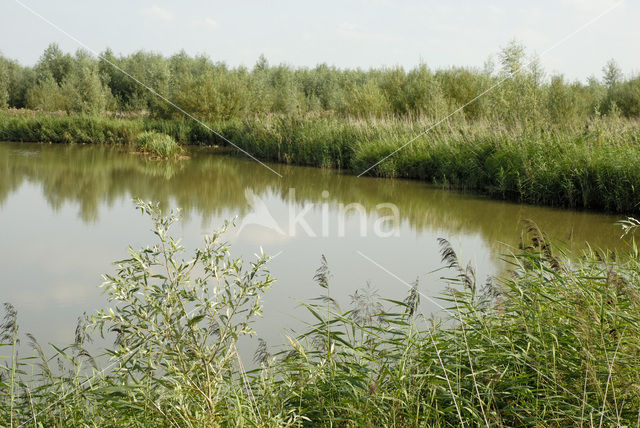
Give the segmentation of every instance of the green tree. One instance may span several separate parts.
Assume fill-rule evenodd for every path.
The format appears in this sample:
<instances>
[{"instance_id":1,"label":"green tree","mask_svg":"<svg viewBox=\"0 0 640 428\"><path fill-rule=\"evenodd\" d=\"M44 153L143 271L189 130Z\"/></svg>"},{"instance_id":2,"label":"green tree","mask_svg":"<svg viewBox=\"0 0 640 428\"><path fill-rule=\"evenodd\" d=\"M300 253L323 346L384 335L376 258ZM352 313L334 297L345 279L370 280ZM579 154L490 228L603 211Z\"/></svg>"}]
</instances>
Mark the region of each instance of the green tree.
<instances>
[{"instance_id":1,"label":"green tree","mask_svg":"<svg viewBox=\"0 0 640 428\"><path fill-rule=\"evenodd\" d=\"M605 65L602 70L604 83L607 90L607 94L602 103L601 109L603 113L615 115L620 113L620 108L619 104L623 95L622 94L623 87L622 89L623 74L615 60L611 59Z\"/></svg>"},{"instance_id":2,"label":"green tree","mask_svg":"<svg viewBox=\"0 0 640 428\"><path fill-rule=\"evenodd\" d=\"M111 50L106 50L100 57L98 69L101 81L107 84L120 109L127 111L139 111L148 112L157 116L165 116L170 114L171 107L166 103L142 85L130 77L131 76L165 97L169 97L170 72L169 63L162 55L140 51L125 57L116 57ZM120 70L110 64L115 64Z\"/></svg>"},{"instance_id":3,"label":"green tree","mask_svg":"<svg viewBox=\"0 0 640 428\"><path fill-rule=\"evenodd\" d=\"M406 81L405 70L401 67L395 67L395 68L384 70L380 77L379 86L387 100L392 113L399 115L403 115L409 112L404 98Z\"/></svg>"},{"instance_id":4,"label":"green tree","mask_svg":"<svg viewBox=\"0 0 640 428\"><path fill-rule=\"evenodd\" d=\"M447 102L438 80L435 75L425 64L421 64L420 66L412 70L407 74L406 83L403 89L402 96L408 112L416 116L420 116L425 115L432 118L438 118L446 114L447 108Z\"/></svg>"},{"instance_id":5,"label":"green tree","mask_svg":"<svg viewBox=\"0 0 640 428\"><path fill-rule=\"evenodd\" d=\"M585 94L589 101L589 114L593 114L600 115L601 107L607 95L607 91L605 86L594 76L590 76L587 80L587 84L584 88Z\"/></svg>"},{"instance_id":6,"label":"green tree","mask_svg":"<svg viewBox=\"0 0 640 428\"><path fill-rule=\"evenodd\" d=\"M341 71L326 64L321 64L310 70L304 69L296 71L296 78L299 82L305 97L307 108L310 110L337 110L343 95L340 79Z\"/></svg>"},{"instance_id":7,"label":"green tree","mask_svg":"<svg viewBox=\"0 0 640 428\"><path fill-rule=\"evenodd\" d=\"M622 112L627 117L633 117L637 118L640 117L640 75L623 83L621 88L616 94L616 103Z\"/></svg>"},{"instance_id":8,"label":"green tree","mask_svg":"<svg viewBox=\"0 0 640 428\"><path fill-rule=\"evenodd\" d=\"M502 71L511 76L516 76L524 71L525 47L520 43L513 39L508 45L503 48L499 54L499 59L502 66Z\"/></svg>"},{"instance_id":9,"label":"green tree","mask_svg":"<svg viewBox=\"0 0 640 428\"><path fill-rule=\"evenodd\" d=\"M7 62L4 58L0 57L0 108L5 108L8 106L9 96L9 72Z\"/></svg>"},{"instance_id":10,"label":"green tree","mask_svg":"<svg viewBox=\"0 0 640 428\"><path fill-rule=\"evenodd\" d=\"M610 59L605 65L602 70L603 72L603 78L605 85L609 90L621 82L623 78L623 74L620 68L614 59Z\"/></svg>"},{"instance_id":11,"label":"green tree","mask_svg":"<svg viewBox=\"0 0 640 428\"><path fill-rule=\"evenodd\" d=\"M35 68L38 80L41 81L45 80L51 76L59 86L72 68L73 58L68 54L64 54L56 43L51 43L45 50Z\"/></svg>"},{"instance_id":12,"label":"green tree","mask_svg":"<svg viewBox=\"0 0 640 428\"><path fill-rule=\"evenodd\" d=\"M481 74L473 70L459 67L438 72L437 75L439 84L446 98L450 101L451 109L460 107L466 105L463 111L466 118L473 119L477 119L482 117L485 107L486 99L482 97L475 99L480 94L484 91L485 83Z\"/></svg>"},{"instance_id":13,"label":"green tree","mask_svg":"<svg viewBox=\"0 0 640 428\"><path fill-rule=\"evenodd\" d=\"M90 57L89 53L82 51L78 51L75 57L71 69L65 78L60 88L62 95L66 100L65 104L68 111L72 111L80 113L100 113L104 111L111 96L109 89L103 83L100 77L98 63Z\"/></svg>"},{"instance_id":14,"label":"green tree","mask_svg":"<svg viewBox=\"0 0 640 428\"><path fill-rule=\"evenodd\" d=\"M372 116L377 117L381 117L390 111L390 106L381 88L373 81L369 81L363 84L355 85L348 90L345 99L345 104L342 111L347 114L362 117Z\"/></svg>"},{"instance_id":15,"label":"green tree","mask_svg":"<svg viewBox=\"0 0 640 428\"><path fill-rule=\"evenodd\" d=\"M570 84L566 83L562 75L557 75L552 77L547 91L546 104L549 120L555 123L568 125L574 123L584 120L590 112L591 101L587 91L582 88L580 84Z\"/></svg>"},{"instance_id":16,"label":"green tree","mask_svg":"<svg viewBox=\"0 0 640 428\"><path fill-rule=\"evenodd\" d=\"M273 92L273 103L271 107L273 112L289 114L300 112L304 107L304 95L299 88L295 79L293 71L289 67L284 65L280 65L269 70L269 82Z\"/></svg>"},{"instance_id":17,"label":"green tree","mask_svg":"<svg viewBox=\"0 0 640 428\"><path fill-rule=\"evenodd\" d=\"M58 84L52 76L49 76L44 79L39 81L36 85L30 88L27 92L27 107L30 108L45 111L57 111L62 110L69 111L70 107Z\"/></svg>"},{"instance_id":18,"label":"green tree","mask_svg":"<svg viewBox=\"0 0 640 428\"><path fill-rule=\"evenodd\" d=\"M186 74L182 81L177 84L174 99L181 108L199 118L216 120L221 119L228 119L239 116L246 106L246 101L249 97L248 90L245 81L237 73L233 73L223 70L212 69L203 75Z\"/></svg>"},{"instance_id":19,"label":"green tree","mask_svg":"<svg viewBox=\"0 0 640 428\"><path fill-rule=\"evenodd\" d=\"M544 118L542 87L544 73L536 56L525 65L526 52L523 45L514 40L509 43L499 54L500 63L502 67L501 71L498 75L500 85L489 94L489 101L486 109L492 119L501 121L509 125L517 125L525 127L530 123L537 123Z\"/></svg>"}]
</instances>

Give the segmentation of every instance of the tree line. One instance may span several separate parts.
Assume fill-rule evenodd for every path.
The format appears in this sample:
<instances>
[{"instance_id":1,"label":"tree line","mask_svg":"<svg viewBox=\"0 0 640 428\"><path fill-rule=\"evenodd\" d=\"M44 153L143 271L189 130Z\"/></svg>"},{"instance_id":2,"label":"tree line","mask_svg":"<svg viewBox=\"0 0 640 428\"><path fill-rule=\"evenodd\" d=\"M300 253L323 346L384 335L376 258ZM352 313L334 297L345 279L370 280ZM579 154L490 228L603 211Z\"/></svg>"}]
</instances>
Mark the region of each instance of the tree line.
<instances>
[{"instance_id":1,"label":"tree line","mask_svg":"<svg viewBox=\"0 0 640 428\"><path fill-rule=\"evenodd\" d=\"M469 120L485 119L518 124L545 123L578 124L593 116L612 115L636 118L640 115L640 76L625 76L613 59L603 67L601 78L591 77L586 83L569 80L561 74L547 75L535 57L528 57L523 46L514 41L501 50L494 61L490 58L482 68L455 67L433 70L423 63L409 70L399 67L368 69L342 69L324 64L311 68L296 68L286 65L271 65L262 55L253 67L232 67L204 56L189 56L184 51L168 57L155 53L141 51L128 55L115 55L109 48L97 58L80 49L73 55L63 52L56 43L49 45L35 65L30 67L0 56L0 108L18 108L88 114L142 114L160 118L178 118L181 113L115 67L122 69L195 116L205 120L221 120L268 114L325 114L361 117L441 117L466 104L462 114ZM471 101L495 85L498 85L474 101Z\"/></svg>"}]
</instances>

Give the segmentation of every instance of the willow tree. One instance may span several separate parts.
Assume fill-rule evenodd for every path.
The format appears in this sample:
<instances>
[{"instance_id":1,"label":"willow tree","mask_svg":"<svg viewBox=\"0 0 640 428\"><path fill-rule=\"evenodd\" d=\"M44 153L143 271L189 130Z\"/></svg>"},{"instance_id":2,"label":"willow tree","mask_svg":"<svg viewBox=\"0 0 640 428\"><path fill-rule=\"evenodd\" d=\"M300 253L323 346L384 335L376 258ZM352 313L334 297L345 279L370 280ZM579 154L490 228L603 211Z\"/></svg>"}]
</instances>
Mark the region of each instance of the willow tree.
<instances>
[{"instance_id":1,"label":"willow tree","mask_svg":"<svg viewBox=\"0 0 640 428\"><path fill-rule=\"evenodd\" d=\"M6 63L3 58L0 58L0 108L5 108L8 106L9 94L9 72Z\"/></svg>"},{"instance_id":2,"label":"willow tree","mask_svg":"<svg viewBox=\"0 0 640 428\"><path fill-rule=\"evenodd\" d=\"M65 100L66 110L81 113L90 113L94 114L104 112L111 99L111 94L108 88L103 84L99 74L98 63L86 52L82 51L78 51L75 57L70 70L60 86L61 93Z\"/></svg>"}]
</instances>

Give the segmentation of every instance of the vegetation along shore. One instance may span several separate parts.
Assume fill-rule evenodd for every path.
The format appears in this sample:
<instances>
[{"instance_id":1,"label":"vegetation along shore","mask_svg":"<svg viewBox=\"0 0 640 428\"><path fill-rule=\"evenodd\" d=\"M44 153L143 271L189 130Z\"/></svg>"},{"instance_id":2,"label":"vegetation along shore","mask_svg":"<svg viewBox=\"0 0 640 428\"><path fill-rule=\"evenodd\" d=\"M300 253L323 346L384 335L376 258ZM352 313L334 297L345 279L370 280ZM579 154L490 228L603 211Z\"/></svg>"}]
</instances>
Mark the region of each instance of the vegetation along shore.
<instances>
[{"instance_id":1,"label":"vegetation along shore","mask_svg":"<svg viewBox=\"0 0 640 428\"><path fill-rule=\"evenodd\" d=\"M304 304L314 321L302 332L286 332L287 346L276 346L257 340L253 368L238 352L237 344L252 334L252 324L261 312L260 297L275 281L268 273L268 257L260 255L249 265L233 257L219 230L206 238L202 247L188 255L170 229L180 218L160 212L156 205L139 202L139 208L151 216L156 243L140 250L131 249L103 285L110 308L79 319L73 344L47 351L32 334L24 336L19 326L19 315L10 304L5 304L0 339L3 352L8 357L0 372L0 424L10 426L420 426L635 426L640 418L640 381L637 360L640 349L640 297L636 286L640 272L637 249L618 254L590 251L571 255L556 246L532 222L525 222L523 246L510 260L509 272L485 282L477 280L472 266L462 265L448 241L440 240L444 276L449 276L450 289L438 299L444 310L434 319L420 312L423 284L409 284L404 294L383 299L367 286L354 294L350 308L341 308L331 297L331 266L323 256L314 276L319 298ZM90 337L102 336L115 341L101 357L88 352ZM27 338L33 352L18 353L18 342ZM631 220L624 225L632 236L639 223Z\"/></svg>"},{"instance_id":2,"label":"vegetation along shore","mask_svg":"<svg viewBox=\"0 0 640 428\"><path fill-rule=\"evenodd\" d=\"M162 132L182 144L227 145L224 141L112 67L110 62L139 78L244 150L262 160L343 169L358 174L419 179L447 187L465 189L494 197L530 203L632 214L639 210L635 189L640 187L640 155L637 149L640 132L640 77L624 77L613 60L604 66L601 79L593 78L586 83L570 82L560 75L547 76L535 60L527 60L522 46L512 42L482 69L458 68L432 70L424 64L407 71L401 68L348 70L321 65L314 68L294 68L284 65L272 66L262 57L253 68L232 68L204 57L190 57L183 53L168 58L145 52L120 57L107 50L98 60L79 50L73 57L51 44L34 67L25 67L7 59L0 58L0 108L0 140L21 141L104 143L134 143L142 132ZM463 105L462 109L383 162L375 164ZM476 97L498 83L496 87L474 101Z\"/></svg>"},{"instance_id":3,"label":"vegetation along shore","mask_svg":"<svg viewBox=\"0 0 640 428\"><path fill-rule=\"evenodd\" d=\"M376 427L521 427L640 428L640 180L640 58L637 54L639 1L494 2L181 2L87 2L72 8L57 2L15 0L0 8L0 216L0 428L143 427L371 428Z\"/></svg>"}]
</instances>

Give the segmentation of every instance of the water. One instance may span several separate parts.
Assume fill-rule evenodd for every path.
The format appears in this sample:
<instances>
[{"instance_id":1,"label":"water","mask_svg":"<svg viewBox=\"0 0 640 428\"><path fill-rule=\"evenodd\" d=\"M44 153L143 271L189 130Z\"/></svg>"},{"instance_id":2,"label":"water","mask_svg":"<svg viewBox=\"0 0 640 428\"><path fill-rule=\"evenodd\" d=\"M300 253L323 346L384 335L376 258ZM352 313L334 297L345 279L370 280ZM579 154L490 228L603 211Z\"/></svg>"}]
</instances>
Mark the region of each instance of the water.
<instances>
[{"instance_id":1,"label":"water","mask_svg":"<svg viewBox=\"0 0 640 428\"><path fill-rule=\"evenodd\" d=\"M434 188L421 182L354 177L320 169L270 165L284 177L280 178L250 159L224 156L207 149L190 149L190 159L179 162L156 162L128 152L127 148L89 145L55 145L24 143L0 143L0 302L11 302L18 309L21 332L33 332L42 343L66 344L72 341L76 317L107 305L99 287L101 275L112 271L111 262L125 257L128 244L137 247L153 243L150 221L134 209L133 197L160 202L163 207L182 207L185 220L175 231L189 250L203 242L201 237L231 218L254 220L224 235L232 244L233 253L248 260L261 249L273 256L269 269L277 281L264 300L264 318L255 326L259 336L271 343L281 343L286 329L298 329L307 317L298 303L322 293L312 279L323 253L332 271L331 292L346 309L352 292L368 283L384 298L403 299L408 293L407 285L418 279L422 293L436 297L444 285L437 237L449 239L463 261L475 264L479 282L505 268L500 257L519 243L523 217L533 220L548 234L579 250L587 240L593 247L613 249L623 246L615 216L546 208L494 201ZM385 203L397 207L399 223L396 231L393 221L381 221L392 212L375 206ZM339 205L360 204L366 212L366 223L354 209L343 216ZM439 311L437 304L423 297L421 310L428 314ZM290 219L302 214L308 230L299 222L293 234L289 227Z\"/></svg>"}]
</instances>

